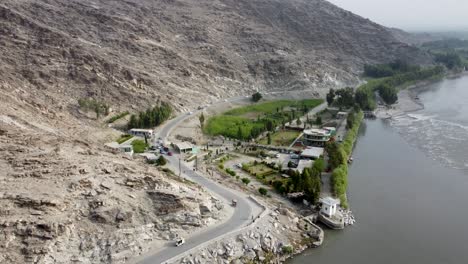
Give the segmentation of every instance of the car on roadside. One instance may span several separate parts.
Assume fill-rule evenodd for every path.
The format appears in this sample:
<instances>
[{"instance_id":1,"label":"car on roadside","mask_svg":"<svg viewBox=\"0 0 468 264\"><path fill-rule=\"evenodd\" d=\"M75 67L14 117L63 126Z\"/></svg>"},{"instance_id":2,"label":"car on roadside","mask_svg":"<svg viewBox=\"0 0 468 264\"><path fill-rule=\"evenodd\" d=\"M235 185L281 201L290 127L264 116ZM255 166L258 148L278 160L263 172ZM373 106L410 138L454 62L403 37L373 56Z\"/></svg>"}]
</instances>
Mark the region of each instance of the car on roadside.
<instances>
[{"instance_id":1,"label":"car on roadside","mask_svg":"<svg viewBox=\"0 0 468 264\"><path fill-rule=\"evenodd\" d=\"M175 245L177 247L181 246L181 245L185 244L185 239L184 238L180 238L176 240Z\"/></svg>"},{"instance_id":2,"label":"car on roadside","mask_svg":"<svg viewBox=\"0 0 468 264\"><path fill-rule=\"evenodd\" d=\"M167 152L168 157L169 156L173 156L173 153L169 151L170 152Z\"/></svg>"}]
</instances>

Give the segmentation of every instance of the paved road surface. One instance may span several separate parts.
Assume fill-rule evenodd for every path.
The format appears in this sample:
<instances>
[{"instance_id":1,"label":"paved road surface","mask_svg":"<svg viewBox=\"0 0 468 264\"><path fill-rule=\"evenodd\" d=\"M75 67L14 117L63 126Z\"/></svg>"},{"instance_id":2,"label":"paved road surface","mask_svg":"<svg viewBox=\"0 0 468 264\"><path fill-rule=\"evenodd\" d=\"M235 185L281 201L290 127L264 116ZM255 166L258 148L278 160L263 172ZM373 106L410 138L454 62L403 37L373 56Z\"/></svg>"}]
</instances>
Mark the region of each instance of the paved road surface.
<instances>
[{"instance_id":1,"label":"paved road surface","mask_svg":"<svg viewBox=\"0 0 468 264\"><path fill-rule=\"evenodd\" d=\"M145 264L157 264L162 263L187 251L203 243L207 242L232 231L239 229L251 222L254 203L249 202L246 195L239 195L233 192L221 185L205 178L201 173L194 171L181 161L181 170L186 172L182 175L190 180L199 184L208 190L229 201L235 199L238 201L233 216L226 222L214 228L187 239L185 244L179 247L171 245L153 254L147 254L141 259L135 262ZM192 115L184 114L170 121L156 134L156 138L160 137L164 142L172 130ZM178 171L179 167L179 156L166 156L171 165ZM231 102L245 99L245 97L236 97L229 100ZM202 110L193 112L194 115Z\"/></svg>"},{"instance_id":2,"label":"paved road surface","mask_svg":"<svg viewBox=\"0 0 468 264\"><path fill-rule=\"evenodd\" d=\"M240 195L231 191L227 188L203 177L201 173L194 171L181 161L181 170L186 172L182 176L201 185L210 191L229 201L235 199L238 201L233 216L228 220L217 227L196 235L186 240L185 244L179 247L171 245L153 253L150 252L139 258L135 263L148 264L159 264L172 258L176 257L185 252L201 244L217 238L225 234L239 229L246 225L251 221L253 209L254 204L248 200L246 195ZM196 110L191 115L183 114L169 121L156 133L155 138L161 138L165 142L171 131L188 118L201 112L203 110ZM179 172L179 158L176 154L176 156L167 157L170 164ZM230 102L249 100L244 96L240 96L215 103L214 105ZM322 105L317 109L321 109Z\"/></svg>"}]
</instances>

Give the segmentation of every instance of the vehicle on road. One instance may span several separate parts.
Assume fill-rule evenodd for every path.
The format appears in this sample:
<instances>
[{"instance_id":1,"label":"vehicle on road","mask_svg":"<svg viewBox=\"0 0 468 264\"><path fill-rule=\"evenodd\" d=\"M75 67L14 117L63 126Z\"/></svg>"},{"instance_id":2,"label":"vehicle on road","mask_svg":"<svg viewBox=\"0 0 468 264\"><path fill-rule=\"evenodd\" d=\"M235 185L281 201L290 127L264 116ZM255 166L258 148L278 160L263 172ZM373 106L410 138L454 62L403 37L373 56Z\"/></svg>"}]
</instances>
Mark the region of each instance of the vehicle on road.
<instances>
[{"instance_id":1,"label":"vehicle on road","mask_svg":"<svg viewBox=\"0 0 468 264\"><path fill-rule=\"evenodd\" d=\"M168 156L172 156L173 154L173 153L169 151L167 154Z\"/></svg>"},{"instance_id":2,"label":"vehicle on road","mask_svg":"<svg viewBox=\"0 0 468 264\"><path fill-rule=\"evenodd\" d=\"M234 207L236 207L237 203L237 200L235 199L233 199L231 205Z\"/></svg>"},{"instance_id":3,"label":"vehicle on road","mask_svg":"<svg viewBox=\"0 0 468 264\"><path fill-rule=\"evenodd\" d=\"M239 163L234 166L240 169L242 168L242 164L240 163Z\"/></svg>"},{"instance_id":4,"label":"vehicle on road","mask_svg":"<svg viewBox=\"0 0 468 264\"><path fill-rule=\"evenodd\" d=\"M184 238L181 238L177 240L175 244L176 247L178 247L184 244L185 244L185 242Z\"/></svg>"}]
</instances>

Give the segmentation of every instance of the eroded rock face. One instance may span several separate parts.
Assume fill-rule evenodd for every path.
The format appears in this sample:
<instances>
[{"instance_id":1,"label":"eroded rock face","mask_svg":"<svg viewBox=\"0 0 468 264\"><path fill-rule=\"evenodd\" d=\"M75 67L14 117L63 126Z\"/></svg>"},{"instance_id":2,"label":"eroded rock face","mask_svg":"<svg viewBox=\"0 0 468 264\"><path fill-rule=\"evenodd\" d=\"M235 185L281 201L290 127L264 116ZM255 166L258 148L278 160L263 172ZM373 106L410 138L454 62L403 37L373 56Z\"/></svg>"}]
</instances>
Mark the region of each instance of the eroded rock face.
<instances>
[{"instance_id":1,"label":"eroded rock face","mask_svg":"<svg viewBox=\"0 0 468 264\"><path fill-rule=\"evenodd\" d=\"M37 128L30 120L41 121L41 117L33 114L29 117L26 113L22 118L10 119L18 123L7 123L0 115L0 124L4 132L0 136L0 229L0 263L121 263L148 249L153 240L172 240L180 233L202 227L209 222L202 220L199 204L212 199L196 186L187 186L161 173L154 167L105 150L85 142L75 141L76 130L68 127L67 122L62 122L61 135ZM214 209L203 213L203 219L211 219L218 217L218 210ZM0 112L4 113L10 109L7 104L0 104Z\"/></svg>"},{"instance_id":2,"label":"eroded rock face","mask_svg":"<svg viewBox=\"0 0 468 264\"><path fill-rule=\"evenodd\" d=\"M169 213L173 213L181 210L185 207L184 206L179 197L173 194L161 192L159 191L148 191L147 193L153 203L154 209L155 214L160 215L166 215Z\"/></svg>"}]
</instances>

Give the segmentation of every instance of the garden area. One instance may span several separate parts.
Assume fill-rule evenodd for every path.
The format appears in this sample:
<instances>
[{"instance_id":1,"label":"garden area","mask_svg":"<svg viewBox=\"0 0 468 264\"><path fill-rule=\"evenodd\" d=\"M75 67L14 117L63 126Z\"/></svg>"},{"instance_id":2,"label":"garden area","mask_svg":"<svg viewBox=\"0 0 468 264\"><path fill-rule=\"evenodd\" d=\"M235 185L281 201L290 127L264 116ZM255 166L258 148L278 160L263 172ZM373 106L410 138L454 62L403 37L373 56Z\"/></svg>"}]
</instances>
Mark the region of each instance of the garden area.
<instances>
[{"instance_id":1,"label":"garden area","mask_svg":"<svg viewBox=\"0 0 468 264\"><path fill-rule=\"evenodd\" d=\"M230 138L245 140L255 139L265 131L274 131L276 127L281 126L298 118L317 106L324 101L320 99L306 99L304 100L278 100L255 104L230 110L220 115L209 118L204 128L204 132L209 135L214 136L221 135Z\"/></svg>"},{"instance_id":2,"label":"garden area","mask_svg":"<svg viewBox=\"0 0 468 264\"><path fill-rule=\"evenodd\" d=\"M259 144L266 145L282 146L286 146L286 147L292 144L296 138L300 135L301 132L292 130L282 130L271 134L270 139L269 141L268 136L264 138L259 141Z\"/></svg>"}]
</instances>

